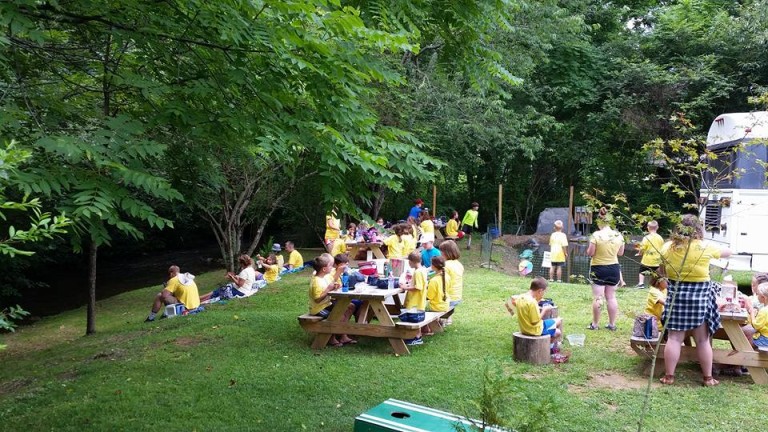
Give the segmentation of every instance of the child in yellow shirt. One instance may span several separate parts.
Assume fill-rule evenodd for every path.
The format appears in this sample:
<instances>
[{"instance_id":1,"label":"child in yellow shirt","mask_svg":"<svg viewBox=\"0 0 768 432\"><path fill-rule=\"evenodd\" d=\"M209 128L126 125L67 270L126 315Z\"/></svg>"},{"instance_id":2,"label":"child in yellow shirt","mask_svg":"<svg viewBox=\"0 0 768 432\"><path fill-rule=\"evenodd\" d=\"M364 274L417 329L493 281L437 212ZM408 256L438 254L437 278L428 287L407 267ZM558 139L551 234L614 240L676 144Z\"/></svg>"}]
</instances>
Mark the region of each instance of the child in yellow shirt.
<instances>
[{"instance_id":1,"label":"child in yellow shirt","mask_svg":"<svg viewBox=\"0 0 768 432\"><path fill-rule=\"evenodd\" d=\"M532 280L529 291L526 293L511 297L505 305L510 314L517 314L520 332L526 335L533 336L539 336L548 335L553 344L557 344L562 340L563 326L562 318L542 319L553 307L552 305L546 305L539 309L539 302L543 299L547 289L547 281L541 277L537 277ZM553 351L557 346L553 345Z\"/></svg>"},{"instance_id":2,"label":"child in yellow shirt","mask_svg":"<svg viewBox=\"0 0 768 432\"><path fill-rule=\"evenodd\" d=\"M551 265L549 271L549 280L550 282L554 281L555 274L557 278L557 282L562 282L562 268L564 267L567 256L567 252L568 242L566 234L562 232L563 226L563 222L557 219L554 223L554 231L551 235L549 241L551 257L550 259Z\"/></svg>"},{"instance_id":3,"label":"child in yellow shirt","mask_svg":"<svg viewBox=\"0 0 768 432\"><path fill-rule=\"evenodd\" d=\"M335 303L331 299L330 292L337 288L328 276L331 273L333 261L324 254L314 260L313 267L315 271L315 275L311 279L309 291L309 314L317 316L327 319L331 312ZM348 344L356 343L356 341L350 338L345 334L340 334L337 340L336 335L332 335L329 341L330 345L338 347ZM344 313L343 322L347 322L354 311L354 305L350 304Z\"/></svg>"},{"instance_id":4,"label":"child in yellow shirt","mask_svg":"<svg viewBox=\"0 0 768 432\"><path fill-rule=\"evenodd\" d=\"M446 275L445 268L445 258L441 256L432 257L432 269L435 273L429 281L427 290L428 310L438 312L444 312L450 310L449 301L450 301L445 288L451 284L450 277Z\"/></svg>"},{"instance_id":5,"label":"child in yellow shirt","mask_svg":"<svg viewBox=\"0 0 768 432\"><path fill-rule=\"evenodd\" d=\"M451 216L449 220L446 225L445 230L446 236L450 238L459 238L459 224L458 220L459 218L459 214L457 211L453 211Z\"/></svg>"},{"instance_id":6,"label":"child in yellow shirt","mask_svg":"<svg viewBox=\"0 0 768 432\"><path fill-rule=\"evenodd\" d=\"M668 284L666 279L657 276L653 276L651 282L651 286L648 293L644 313L652 315L657 318L658 326L660 333L663 329L661 318L666 303L667 293L667 288Z\"/></svg>"},{"instance_id":7,"label":"child in yellow shirt","mask_svg":"<svg viewBox=\"0 0 768 432\"><path fill-rule=\"evenodd\" d=\"M280 278L279 274L280 270L280 266L277 265L277 260L275 254L270 254L266 259L257 254L257 261L259 262L260 266L264 268L264 278L267 283L272 283L278 281Z\"/></svg>"},{"instance_id":8,"label":"child in yellow shirt","mask_svg":"<svg viewBox=\"0 0 768 432\"><path fill-rule=\"evenodd\" d=\"M421 255L414 251L409 254L408 258L410 270L412 268L412 277L401 287L406 293L404 308L409 309L415 308L420 311L426 310L427 297L427 270L421 264ZM420 345L424 343L421 337L421 328L416 337L412 339L405 340L407 345Z\"/></svg>"},{"instance_id":9,"label":"child in yellow shirt","mask_svg":"<svg viewBox=\"0 0 768 432\"><path fill-rule=\"evenodd\" d=\"M746 302L746 307L749 317L749 325L744 328L745 333L755 347L760 348L768 348L768 306L768 283L762 283L754 290L758 300L762 306L759 310L753 306L750 302Z\"/></svg>"},{"instance_id":10,"label":"child in yellow shirt","mask_svg":"<svg viewBox=\"0 0 768 432\"><path fill-rule=\"evenodd\" d=\"M393 227L394 231L394 235L390 236L384 240L383 244L387 246L387 255L386 255L388 259L397 258L402 258L406 256L404 252L404 248L405 248L403 236L405 232L405 225L399 224Z\"/></svg>"}]
</instances>

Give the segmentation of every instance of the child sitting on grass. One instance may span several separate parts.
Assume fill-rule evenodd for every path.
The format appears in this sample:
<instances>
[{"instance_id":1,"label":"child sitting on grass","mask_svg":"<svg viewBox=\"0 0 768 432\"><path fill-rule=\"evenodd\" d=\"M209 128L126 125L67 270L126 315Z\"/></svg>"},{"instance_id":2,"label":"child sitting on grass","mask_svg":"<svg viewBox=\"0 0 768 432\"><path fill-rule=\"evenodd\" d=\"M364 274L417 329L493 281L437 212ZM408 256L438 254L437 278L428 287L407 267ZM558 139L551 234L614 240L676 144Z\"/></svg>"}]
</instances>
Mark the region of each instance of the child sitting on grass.
<instances>
[{"instance_id":1,"label":"child sitting on grass","mask_svg":"<svg viewBox=\"0 0 768 432\"><path fill-rule=\"evenodd\" d=\"M768 304L768 283L761 283L754 291L757 298L762 306L758 310L749 302L745 304L749 317L749 325L743 327L744 332L753 345L758 348L768 348L768 308L764 307Z\"/></svg>"},{"instance_id":2,"label":"child sitting on grass","mask_svg":"<svg viewBox=\"0 0 768 432\"><path fill-rule=\"evenodd\" d=\"M644 313L656 316L659 330L661 333L663 329L661 318L666 302L667 296L667 289L668 285L667 280L653 273L650 288L648 292Z\"/></svg>"},{"instance_id":3,"label":"child sitting on grass","mask_svg":"<svg viewBox=\"0 0 768 432\"><path fill-rule=\"evenodd\" d=\"M520 331L523 335L536 336L548 335L553 346L553 352L557 349L557 345L562 341L563 325L562 318L544 319L542 317L555 307L551 305L546 305L539 309L539 302L543 299L547 289L547 280L541 277L537 277L532 280L529 291L526 293L511 297L505 305L510 314L517 314Z\"/></svg>"},{"instance_id":4,"label":"child sitting on grass","mask_svg":"<svg viewBox=\"0 0 768 432\"><path fill-rule=\"evenodd\" d=\"M333 262L325 253L314 260L313 266L315 273L310 282L309 295L309 314L327 319L333 308L334 302L332 302L329 293L336 289L331 277L329 277L333 267ZM329 341L330 345L337 347L357 342L342 333L337 339L336 335L332 335ZM353 313L355 308L354 304L349 304L344 314L342 322L347 322Z\"/></svg>"},{"instance_id":5,"label":"child sitting on grass","mask_svg":"<svg viewBox=\"0 0 768 432\"><path fill-rule=\"evenodd\" d=\"M408 259L410 268L413 270L411 278L407 279L407 282L400 287L406 291L404 306L405 309L415 309L422 311L426 311L427 277L427 269L421 265L421 255L415 251L409 254ZM424 344L421 338L421 328L415 338L406 340L406 344L411 346Z\"/></svg>"},{"instance_id":6,"label":"child sitting on grass","mask_svg":"<svg viewBox=\"0 0 768 432\"><path fill-rule=\"evenodd\" d=\"M257 257L260 266L264 268L264 278L267 283L272 283L278 281L280 278L279 274L280 270L280 267L277 263L277 259L275 254L270 254L266 259L259 255Z\"/></svg>"}]
</instances>

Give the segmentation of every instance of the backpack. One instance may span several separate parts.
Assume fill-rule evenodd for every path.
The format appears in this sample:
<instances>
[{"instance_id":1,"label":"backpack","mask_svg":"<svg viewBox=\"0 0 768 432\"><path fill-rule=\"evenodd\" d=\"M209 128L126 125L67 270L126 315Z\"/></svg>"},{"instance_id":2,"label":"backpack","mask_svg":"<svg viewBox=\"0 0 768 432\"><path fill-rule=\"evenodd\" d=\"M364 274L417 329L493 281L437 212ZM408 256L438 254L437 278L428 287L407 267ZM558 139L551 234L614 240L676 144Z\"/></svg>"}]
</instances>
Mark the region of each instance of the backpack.
<instances>
[{"instance_id":1,"label":"backpack","mask_svg":"<svg viewBox=\"0 0 768 432\"><path fill-rule=\"evenodd\" d=\"M643 314L636 317L634 323L632 336L634 337L646 339L657 339L659 336L658 321L656 316L648 314Z\"/></svg>"}]
</instances>

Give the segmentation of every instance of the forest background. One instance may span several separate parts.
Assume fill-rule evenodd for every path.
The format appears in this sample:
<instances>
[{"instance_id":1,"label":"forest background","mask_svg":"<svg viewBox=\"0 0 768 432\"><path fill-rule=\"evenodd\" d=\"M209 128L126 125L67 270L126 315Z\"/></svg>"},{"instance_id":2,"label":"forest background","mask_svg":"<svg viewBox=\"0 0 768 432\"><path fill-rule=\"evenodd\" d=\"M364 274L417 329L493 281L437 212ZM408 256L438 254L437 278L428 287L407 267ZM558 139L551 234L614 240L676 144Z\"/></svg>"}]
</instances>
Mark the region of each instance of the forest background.
<instances>
[{"instance_id":1,"label":"forest background","mask_svg":"<svg viewBox=\"0 0 768 432\"><path fill-rule=\"evenodd\" d=\"M699 138L718 114L764 109L768 87L768 1L460 1L202 1L53 1L17 0L0 4L0 194L5 200L0 228L0 305L19 304L30 291L51 289L36 276L55 266L89 267L91 298L95 298L98 253L121 256L217 244L226 267L233 268L237 252L253 253L268 240L294 240L299 247L320 246L326 211L335 204L349 221L364 218L402 219L417 196L430 203L433 184L439 192L436 215L464 212L472 200L481 203L480 224L492 223L502 183L505 232L520 225L530 233L542 208L567 206L569 185L582 192L622 193L636 210L655 204L668 211L681 208L680 198L662 192L663 171L642 148L649 141ZM53 223L56 236L34 243L17 232Z\"/></svg>"}]
</instances>

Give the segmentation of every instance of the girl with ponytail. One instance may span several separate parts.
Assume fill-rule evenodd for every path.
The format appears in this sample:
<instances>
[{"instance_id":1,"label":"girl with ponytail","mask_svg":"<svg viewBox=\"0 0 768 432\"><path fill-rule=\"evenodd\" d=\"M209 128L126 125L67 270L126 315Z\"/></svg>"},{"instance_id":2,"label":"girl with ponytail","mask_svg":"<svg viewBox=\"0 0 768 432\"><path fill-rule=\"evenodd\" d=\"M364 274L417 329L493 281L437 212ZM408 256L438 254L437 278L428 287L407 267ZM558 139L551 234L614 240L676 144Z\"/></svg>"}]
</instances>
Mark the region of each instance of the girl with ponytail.
<instances>
[{"instance_id":1,"label":"girl with ponytail","mask_svg":"<svg viewBox=\"0 0 768 432\"><path fill-rule=\"evenodd\" d=\"M427 290L428 310L438 312L444 312L450 309L449 303L450 299L447 294L446 289L450 283L450 278L445 271L445 259L441 256L436 256L432 258L432 269L436 274L430 279Z\"/></svg>"}]
</instances>

